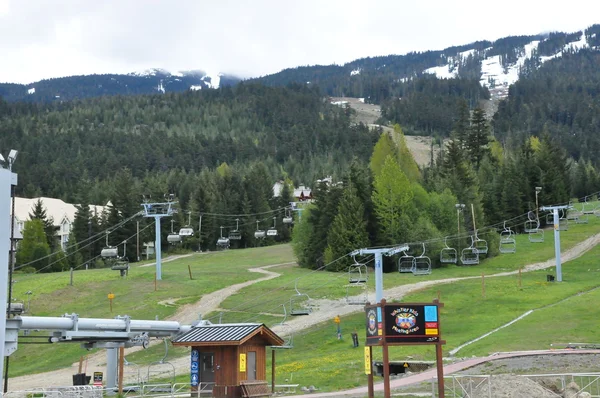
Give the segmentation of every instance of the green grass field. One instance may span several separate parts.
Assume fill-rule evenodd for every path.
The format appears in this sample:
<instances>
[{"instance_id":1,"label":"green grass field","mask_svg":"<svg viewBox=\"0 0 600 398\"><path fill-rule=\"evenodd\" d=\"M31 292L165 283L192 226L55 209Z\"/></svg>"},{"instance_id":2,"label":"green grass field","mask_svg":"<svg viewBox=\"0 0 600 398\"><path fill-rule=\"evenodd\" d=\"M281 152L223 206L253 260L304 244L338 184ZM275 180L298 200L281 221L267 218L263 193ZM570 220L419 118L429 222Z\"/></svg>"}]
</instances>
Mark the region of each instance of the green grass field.
<instances>
[{"instance_id":1,"label":"green grass field","mask_svg":"<svg viewBox=\"0 0 600 398\"><path fill-rule=\"evenodd\" d=\"M545 243L529 243L526 235L517 235L517 253L501 255L484 261L478 266L449 266L434 270L431 275L418 277L395 272L384 275L385 288L427 280L436 280L454 277L476 277L454 283L442 284L413 293L404 298L405 302L430 301L439 294L444 305L441 316L443 338L447 341L445 353L502 325L530 310L536 310L520 321L460 350L456 356L484 355L497 351L549 348L549 344L573 341L593 342L596 322L589 303L600 295L600 279L600 265L595 264L600 252L599 247L563 266L563 283L546 283L546 274L553 273L552 269L523 273L520 283L517 274L500 277L489 277L497 273L517 270L525 265L554 258L553 230L546 230ZM163 319L174 314L179 305L199 300L203 295L233 284L260 278L261 274L247 272L248 268L293 262L294 257L289 244L269 247L195 255L163 264L163 279L154 292L154 267L133 267L128 278L121 279L117 272L104 269L74 272L74 286L69 286L69 273L36 275L19 274L15 276L14 297L24 299L26 290L32 290L31 315L52 316L75 312L81 317L110 317L127 314L136 319ZM294 335L294 350L281 350L277 357L277 377L282 383L286 378L302 385L314 385L323 390L331 391L366 384L363 367L364 315L359 313L342 318L343 340L337 340L335 325L330 321ZM269 268L282 276L247 287L222 302L223 313L203 314L204 318L216 322L263 322L270 327L283 319L283 303L289 312L290 299L298 290L314 299L338 299L346 294L347 275L343 273L316 272L289 265ZM70 365L86 353L77 344L46 345L19 345L18 351L11 357L10 376L41 372ZM563 252L600 231L600 220L592 216L589 224L575 225L560 235ZM391 359L434 359L433 347L395 347L390 350ZM156 361L164 356L164 346L159 345L126 357L130 361L142 365ZM169 347L169 358L190 354L188 349ZM570 328L559 327L556 314L567 314ZM361 348L352 348L350 334L353 330L359 334ZM107 295L111 291L116 296L111 314ZM485 275L485 295L482 290L481 274ZM186 382L189 375L180 375L177 380ZM193 280L188 276L188 265L192 268ZM382 354L374 349L376 360ZM369 282L373 290L374 277ZM175 300L174 306L165 302Z\"/></svg>"}]
</instances>

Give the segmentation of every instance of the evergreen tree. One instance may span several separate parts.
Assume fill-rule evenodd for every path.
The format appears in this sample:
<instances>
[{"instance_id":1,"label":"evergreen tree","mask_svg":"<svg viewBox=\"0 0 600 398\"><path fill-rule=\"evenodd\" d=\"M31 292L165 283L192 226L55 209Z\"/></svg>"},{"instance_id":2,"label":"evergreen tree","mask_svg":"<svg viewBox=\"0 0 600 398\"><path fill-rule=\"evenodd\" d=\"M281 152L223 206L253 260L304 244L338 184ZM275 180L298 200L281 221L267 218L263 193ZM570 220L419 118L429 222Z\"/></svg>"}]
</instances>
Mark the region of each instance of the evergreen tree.
<instances>
[{"instance_id":1,"label":"evergreen tree","mask_svg":"<svg viewBox=\"0 0 600 398\"><path fill-rule=\"evenodd\" d=\"M36 219L42 222L44 231L48 245L52 251L57 246L56 229L53 224L54 224L53 218L47 216L47 212L40 198L33 205L32 212L28 214L30 220Z\"/></svg>"},{"instance_id":2,"label":"evergreen tree","mask_svg":"<svg viewBox=\"0 0 600 398\"><path fill-rule=\"evenodd\" d=\"M137 232L137 227L135 222L130 218L141 211L140 200L141 196L129 169L122 169L115 175L113 191L111 193L111 201L108 212L106 229L110 229L109 241L109 245L114 246L118 246L127 240L127 250L126 257L132 260L136 258L137 249L135 236ZM122 223L129 218L128 222ZM121 250L120 255L123 255Z\"/></svg>"},{"instance_id":3,"label":"evergreen tree","mask_svg":"<svg viewBox=\"0 0 600 398\"><path fill-rule=\"evenodd\" d=\"M77 242L75 231L71 230L67 247L65 251L66 257L66 268L73 268L75 269L82 266L84 264L84 257L82 254L86 253L79 250L79 246ZM87 258L85 261L90 261Z\"/></svg>"},{"instance_id":4,"label":"evergreen tree","mask_svg":"<svg viewBox=\"0 0 600 398\"><path fill-rule=\"evenodd\" d=\"M484 110L480 108L476 108L473 112L465 146L469 159L477 171L484 157L488 154L489 150L488 146L489 140L489 128Z\"/></svg>"},{"instance_id":5,"label":"evergreen tree","mask_svg":"<svg viewBox=\"0 0 600 398\"><path fill-rule=\"evenodd\" d=\"M356 189L351 185L345 188L339 204L337 214L332 223L327 239L328 245L327 250L331 257L325 258L325 262L329 264L327 269L333 271L346 270L352 262L347 255L351 251L368 246L369 242L364 215L364 207L357 195ZM341 260L332 262L339 258Z\"/></svg>"},{"instance_id":6,"label":"evergreen tree","mask_svg":"<svg viewBox=\"0 0 600 398\"><path fill-rule=\"evenodd\" d=\"M452 134L451 134L454 139L458 141L458 145L463 149L465 148L469 132L470 124L470 117L469 110L467 102L463 99L459 99L458 102L457 117L453 127Z\"/></svg>"}]
</instances>

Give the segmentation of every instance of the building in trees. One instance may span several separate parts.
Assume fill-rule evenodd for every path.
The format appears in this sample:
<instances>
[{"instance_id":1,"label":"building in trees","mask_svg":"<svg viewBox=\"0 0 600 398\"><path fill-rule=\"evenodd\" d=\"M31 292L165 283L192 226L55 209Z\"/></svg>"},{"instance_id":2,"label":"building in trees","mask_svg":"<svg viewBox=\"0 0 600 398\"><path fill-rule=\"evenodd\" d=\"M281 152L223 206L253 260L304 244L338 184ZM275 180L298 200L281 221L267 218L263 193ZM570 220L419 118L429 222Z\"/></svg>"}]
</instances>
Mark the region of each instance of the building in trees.
<instances>
[{"instance_id":1,"label":"building in trees","mask_svg":"<svg viewBox=\"0 0 600 398\"><path fill-rule=\"evenodd\" d=\"M53 239L57 243L55 247L60 247L64 250L67 245L77 209L75 204L67 203L60 199L44 197L32 198L25 198L15 197L15 232L21 234L25 226L25 222L30 220L32 216L40 213L39 209L40 205L45 215L47 221L51 221L54 228L54 235ZM106 206L89 205L90 212L100 217L105 210ZM43 231L47 234L49 232Z\"/></svg>"}]
</instances>

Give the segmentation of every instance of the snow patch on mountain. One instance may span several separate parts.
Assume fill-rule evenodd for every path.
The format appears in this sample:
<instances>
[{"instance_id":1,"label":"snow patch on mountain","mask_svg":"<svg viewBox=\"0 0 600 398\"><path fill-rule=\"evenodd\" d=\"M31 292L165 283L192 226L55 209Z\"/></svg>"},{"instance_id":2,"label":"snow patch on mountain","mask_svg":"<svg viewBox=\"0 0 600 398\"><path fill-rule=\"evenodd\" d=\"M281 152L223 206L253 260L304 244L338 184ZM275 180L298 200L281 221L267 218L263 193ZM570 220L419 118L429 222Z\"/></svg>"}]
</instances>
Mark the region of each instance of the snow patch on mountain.
<instances>
[{"instance_id":1,"label":"snow patch on mountain","mask_svg":"<svg viewBox=\"0 0 600 398\"><path fill-rule=\"evenodd\" d=\"M203 87L200 85L192 85L191 87L190 85L190 90L195 91L201 90Z\"/></svg>"},{"instance_id":2,"label":"snow patch on mountain","mask_svg":"<svg viewBox=\"0 0 600 398\"><path fill-rule=\"evenodd\" d=\"M361 71L361 68L356 68L358 69L353 70L350 72L350 76L352 76L359 75Z\"/></svg>"},{"instance_id":3,"label":"snow patch on mountain","mask_svg":"<svg viewBox=\"0 0 600 398\"><path fill-rule=\"evenodd\" d=\"M458 69L454 67L454 65L447 64L445 65L439 66L426 69L424 73L437 75L436 76L441 79L447 79L454 78L458 76Z\"/></svg>"},{"instance_id":4,"label":"snow patch on mountain","mask_svg":"<svg viewBox=\"0 0 600 398\"><path fill-rule=\"evenodd\" d=\"M508 86L514 83L518 80L520 71L526 60L531 58L533 51L538 48L539 41L534 41L524 46L524 54L519 57L516 63L513 64L506 67L502 66L500 54L498 55L487 58L482 61L482 75L480 80L481 86L492 86L501 85Z\"/></svg>"},{"instance_id":5,"label":"snow patch on mountain","mask_svg":"<svg viewBox=\"0 0 600 398\"><path fill-rule=\"evenodd\" d=\"M34 87L27 90L27 91L29 95L34 94L35 94L35 89Z\"/></svg>"}]
</instances>

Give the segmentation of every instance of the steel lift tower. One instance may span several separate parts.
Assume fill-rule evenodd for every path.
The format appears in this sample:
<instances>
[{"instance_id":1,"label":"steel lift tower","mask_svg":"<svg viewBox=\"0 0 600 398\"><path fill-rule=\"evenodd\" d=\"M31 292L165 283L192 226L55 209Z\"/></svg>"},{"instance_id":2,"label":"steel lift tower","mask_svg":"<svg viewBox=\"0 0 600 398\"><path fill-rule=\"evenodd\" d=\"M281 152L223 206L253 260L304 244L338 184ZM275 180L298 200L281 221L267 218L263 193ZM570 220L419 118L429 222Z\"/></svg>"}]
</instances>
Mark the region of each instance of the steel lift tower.
<instances>
[{"instance_id":1,"label":"steel lift tower","mask_svg":"<svg viewBox=\"0 0 600 398\"><path fill-rule=\"evenodd\" d=\"M367 248L361 249L356 250L349 254L352 256L373 254L375 257L375 264L376 290L376 303L380 303L383 298L383 280L382 259L382 255L391 256L409 249L409 245L402 245L397 247L387 248L383 248L371 249Z\"/></svg>"},{"instance_id":2,"label":"steel lift tower","mask_svg":"<svg viewBox=\"0 0 600 398\"><path fill-rule=\"evenodd\" d=\"M556 282L562 282L562 274L561 253L560 244L559 215L558 210L566 210L571 206L565 205L560 206L544 206L540 209L543 211L551 211L553 214L554 234L555 240L555 250L556 272Z\"/></svg>"},{"instance_id":3,"label":"steel lift tower","mask_svg":"<svg viewBox=\"0 0 600 398\"><path fill-rule=\"evenodd\" d=\"M177 203L174 199L174 195L166 195L166 202L156 203L150 203L146 201L142 204L145 217L150 217L155 219L155 246L156 268L156 279L161 281L162 277L161 250L161 218L172 216L175 212L173 205Z\"/></svg>"}]
</instances>

